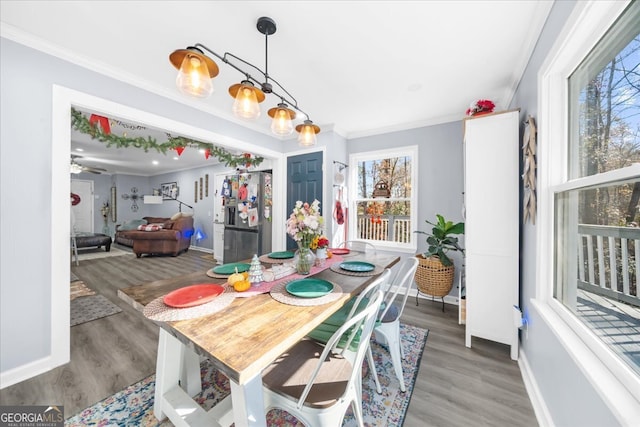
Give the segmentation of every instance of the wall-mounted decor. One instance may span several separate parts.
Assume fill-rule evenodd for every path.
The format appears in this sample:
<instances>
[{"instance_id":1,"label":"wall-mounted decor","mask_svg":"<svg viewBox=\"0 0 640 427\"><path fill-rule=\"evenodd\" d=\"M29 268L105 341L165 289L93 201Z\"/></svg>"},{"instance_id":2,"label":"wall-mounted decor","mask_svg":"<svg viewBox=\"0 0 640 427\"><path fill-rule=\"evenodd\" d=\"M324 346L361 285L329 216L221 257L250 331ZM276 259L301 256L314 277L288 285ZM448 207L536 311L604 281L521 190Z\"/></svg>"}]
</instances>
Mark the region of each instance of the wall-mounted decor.
<instances>
[{"instance_id":1,"label":"wall-mounted decor","mask_svg":"<svg viewBox=\"0 0 640 427\"><path fill-rule=\"evenodd\" d=\"M131 190L131 194L122 194L122 196L121 197L125 200L129 200L129 198L132 202L131 209L133 212L137 212L139 208L137 204L137 201L142 199L142 195L136 194L139 192L138 191L137 187L132 187Z\"/></svg>"},{"instance_id":2,"label":"wall-mounted decor","mask_svg":"<svg viewBox=\"0 0 640 427\"><path fill-rule=\"evenodd\" d=\"M530 116L525 123L525 127L523 139L523 174L522 176L524 189L523 206L523 223L526 223L528 219L535 226L536 216L536 127L534 117Z\"/></svg>"},{"instance_id":3,"label":"wall-mounted decor","mask_svg":"<svg viewBox=\"0 0 640 427\"><path fill-rule=\"evenodd\" d=\"M198 180L194 181L194 202L197 203L198 199Z\"/></svg>"},{"instance_id":4,"label":"wall-mounted decor","mask_svg":"<svg viewBox=\"0 0 640 427\"><path fill-rule=\"evenodd\" d=\"M164 200L176 199L178 197L179 193L178 189L177 182L172 182L168 183L162 183L161 186L161 194Z\"/></svg>"},{"instance_id":5,"label":"wall-mounted decor","mask_svg":"<svg viewBox=\"0 0 640 427\"><path fill-rule=\"evenodd\" d=\"M117 220L117 190L115 186L114 186L112 187L111 188L110 200L111 208L111 219L114 224Z\"/></svg>"},{"instance_id":6,"label":"wall-mounted decor","mask_svg":"<svg viewBox=\"0 0 640 427\"><path fill-rule=\"evenodd\" d=\"M207 173L205 176L205 197L209 197L209 176Z\"/></svg>"},{"instance_id":7,"label":"wall-mounted decor","mask_svg":"<svg viewBox=\"0 0 640 427\"><path fill-rule=\"evenodd\" d=\"M201 176L199 179L200 184L199 195L200 200L204 199L203 198L203 179Z\"/></svg>"}]
</instances>

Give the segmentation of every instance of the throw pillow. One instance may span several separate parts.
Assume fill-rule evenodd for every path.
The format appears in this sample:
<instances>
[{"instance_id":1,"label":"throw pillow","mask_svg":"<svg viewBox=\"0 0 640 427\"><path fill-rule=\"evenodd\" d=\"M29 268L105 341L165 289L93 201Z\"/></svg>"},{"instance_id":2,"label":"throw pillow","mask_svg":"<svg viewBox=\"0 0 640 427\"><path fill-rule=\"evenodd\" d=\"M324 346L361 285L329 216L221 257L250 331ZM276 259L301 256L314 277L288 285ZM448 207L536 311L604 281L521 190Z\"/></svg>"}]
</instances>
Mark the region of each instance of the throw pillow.
<instances>
[{"instance_id":1,"label":"throw pillow","mask_svg":"<svg viewBox=\"0 0 640 427\"><path fill-rule=\"evenodd\" d=\"M163 222L163 228L166 229L172 229L175 222L170 220Z\"/></svg>"},{"instance_id":2,"label":"throw pillow","mask_svg":"<svg viewBox=\"0 0 640 427\"><path fill-rule=\"evenodd\" d=\"M163 229L163 224L149 224L145 225L140 225L138 228L138 230L143 231L157 231Z\"/></svg>"},{"instance_id":3,"label":"throw pillow","mask_svg":"<svg viewBox=\"0 0 640 427\"><path fill-rule=\"evenodd\" d=\"M170 217L170 220L174 221L180 218L181 216L182 218L183 213L181 212L179 212Z\"/></svg>"},{"instance_id":4,"label":"throw pillow","mask_svg":"<svg viewBox=\"0 0 640 427\"><path fill-rule=\"evenodd\" d=\"M119 232L120 231L135 230L141 225L143 225L147 224L147 221L143 219L139 219L141 220L133 220L124 222L123 224L118 227Z\"/></svg>"},{"instance_id":5,"label":"throw pillow","mask_svg":"<svg viewBox=\"0 0 640 427\"><path fill-rule=\"evenodd\" d=\"M148 224L152 224L163 223L169 218L161 217L155 217L147 216L142 218L145 219Z\"/></svg>"}]
</instances>

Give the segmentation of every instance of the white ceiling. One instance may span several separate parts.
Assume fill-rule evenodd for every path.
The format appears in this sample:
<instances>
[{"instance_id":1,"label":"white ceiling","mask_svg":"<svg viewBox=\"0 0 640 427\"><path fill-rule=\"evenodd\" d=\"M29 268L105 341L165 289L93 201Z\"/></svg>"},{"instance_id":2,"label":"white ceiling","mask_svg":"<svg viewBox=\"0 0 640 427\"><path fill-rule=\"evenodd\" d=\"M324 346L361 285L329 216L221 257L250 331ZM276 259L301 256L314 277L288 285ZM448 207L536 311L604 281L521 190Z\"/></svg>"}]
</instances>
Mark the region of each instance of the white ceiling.
<instances>
[{"instance_id":1,"label":"white ceiling","mask_svg":"<svg viewBox=\"0 0 640 427\"><path fill-rule=\"evenodd\" d=\"M553 2L548 0L444 1L28 1L1 1L2 36L39 48L66 59L262 132L269 133L267 110L279 101L270 95L262 105L262 116L255 122L240 121L230 114L232 100L226 89L244 76L219 60L220 74L213 81L215 93L204 100L184 97L175 87L176 72L167 59L172 51L200 43L222 55L227 51L263 69L265 65L264 36L256 30L256 20L262 16L272 17L277 25L277 32L269 38L268 69L270 76L283 85L297 100L300 107L325 131L332 129L347 138L351 138L459 120L471 103L479 99L492 99L500 110L508 106Z\"/></svg>"}]
</instances>

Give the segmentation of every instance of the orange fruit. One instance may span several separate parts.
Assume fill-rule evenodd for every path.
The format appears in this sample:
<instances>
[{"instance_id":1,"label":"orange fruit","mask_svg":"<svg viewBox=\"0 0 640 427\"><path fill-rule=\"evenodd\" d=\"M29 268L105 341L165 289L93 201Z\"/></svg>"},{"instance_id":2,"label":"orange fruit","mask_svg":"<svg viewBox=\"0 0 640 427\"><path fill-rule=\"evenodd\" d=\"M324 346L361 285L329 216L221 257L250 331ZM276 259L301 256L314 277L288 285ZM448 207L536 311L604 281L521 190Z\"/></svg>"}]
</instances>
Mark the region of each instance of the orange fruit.
<instances>
[{"instance_id":1,"label":"orange fruit","mask_svg":"<svg viewBox=\"0 0 640 427\"><path fill-rule=\"evenodd\" d=\"M242 292L246 291L251 287L251 283L247 280L241 280L233 283L234 290L237 292Z\"/></svg>"},{"instance_id":2,"label":"orange fruit","mask_svg":"<svg viewBox=\"0 0 640 427\"><path fill-rule=\"evenodd\" d=\"M327 258L331 258L333 254L330 250L327 250Z\"/></svg>"}]
</instances>

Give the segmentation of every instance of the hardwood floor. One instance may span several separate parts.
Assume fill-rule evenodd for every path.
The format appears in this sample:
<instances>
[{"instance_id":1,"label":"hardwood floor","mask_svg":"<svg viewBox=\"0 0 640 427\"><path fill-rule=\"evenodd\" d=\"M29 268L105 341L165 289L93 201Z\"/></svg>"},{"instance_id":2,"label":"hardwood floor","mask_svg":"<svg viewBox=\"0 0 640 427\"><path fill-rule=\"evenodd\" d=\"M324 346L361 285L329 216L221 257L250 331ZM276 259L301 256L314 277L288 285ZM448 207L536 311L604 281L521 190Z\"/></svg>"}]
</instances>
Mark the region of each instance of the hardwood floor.
<instances>
[{"instance_id":1,"label":"hardwood floor","mask_svg":"<svg viewBox=\"0 0 640 427\"><path fill-rule=\"evenodd\" d=\"M131 255L84 261L78 266L72 265L71 270L92 289L108 298L122 309L121 313L76 326L71 328L71 363L0 391L0 405L38 405L63 404L66 418L155 372L155 365L158 328L117 296L117 290L150 281L205 270L212 267L212 261L203 258L203 253L192 250L177 257L145 257L138 259ZM415 306L415 298L410 298L402 318L403 322L429 329L429 334L419 373L405 420L404 426L538 426L537 422L523 383L517 363L510 359L508 346L474 338L472 349L464 347L464 327L457 324L457 306L447 305L443 314L440 303L421 299L419 306Z\"/></svg>"}]
</instances>

